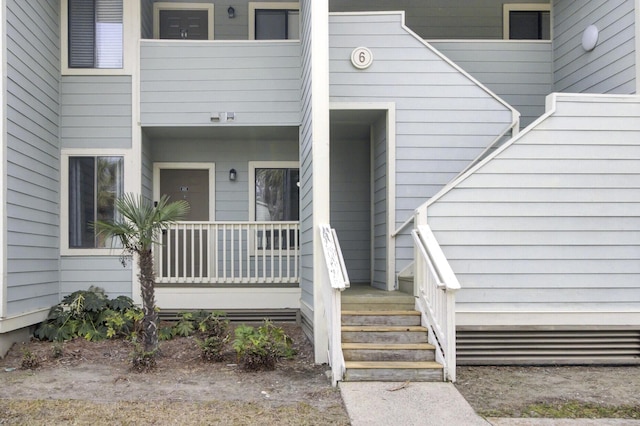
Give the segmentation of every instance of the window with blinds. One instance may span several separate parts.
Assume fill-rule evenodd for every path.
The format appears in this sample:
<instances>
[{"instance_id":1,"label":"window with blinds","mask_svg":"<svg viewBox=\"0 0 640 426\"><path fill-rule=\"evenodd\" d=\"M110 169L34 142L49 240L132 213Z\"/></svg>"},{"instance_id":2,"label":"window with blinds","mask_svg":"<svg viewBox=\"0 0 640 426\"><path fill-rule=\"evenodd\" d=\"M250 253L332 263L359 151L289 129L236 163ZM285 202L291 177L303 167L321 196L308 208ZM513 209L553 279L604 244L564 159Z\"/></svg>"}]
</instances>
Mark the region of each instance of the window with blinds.
<instances>
[{"instance_id":1,"label":"window with blinds","mask_svg":"<svg viewBox=\"0 0 640 426\"><path fill-rule=\"evenodd\" d=\"M69 68L111 68L115 69L123 67L123 0L68 0L68 24Z\"/></svg>"}]
</instances>

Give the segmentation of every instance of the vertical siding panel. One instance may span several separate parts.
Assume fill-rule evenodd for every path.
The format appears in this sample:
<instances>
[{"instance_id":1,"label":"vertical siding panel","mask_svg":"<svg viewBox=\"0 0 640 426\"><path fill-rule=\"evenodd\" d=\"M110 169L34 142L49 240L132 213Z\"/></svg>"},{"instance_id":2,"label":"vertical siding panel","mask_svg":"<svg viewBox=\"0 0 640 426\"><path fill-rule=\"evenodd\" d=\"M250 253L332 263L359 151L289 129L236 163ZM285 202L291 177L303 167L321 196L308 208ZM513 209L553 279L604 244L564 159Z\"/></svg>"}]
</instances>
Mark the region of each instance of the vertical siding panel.
<instances>
[{"instance_id":1,"label":"vertical siding panel","mask_svg":"<svg viewBox=\"0 0 640 426\"><path fill-rule=\"evenodd\" d=\"M9 317L52 306L59 301L59 231L59 141L58 137L59 107L59 5L57 1L25 1L6 0L6 51L7 59L6 82L6 186L6 209L7 243L6 252L7 260L6 283L7 307L6 315Z\"/></svg>"},{"instance_id":2,"label":"vertical siding panel","mask_svg":"<svg viewBox=\"0 0 640 426\"><path fill-rule=\"evenodd\" d=\"M631 94L635 92L636 87L635 80L636 55L635 40L635 11L634 0L620 0L601 2L578 2L566 0L558 0L554 2L554 58L555 92ZM585 52L581 45L582 32L591 24L595 25L599 30L598 44L592 52Z\"/></svg>"}]
</instances>

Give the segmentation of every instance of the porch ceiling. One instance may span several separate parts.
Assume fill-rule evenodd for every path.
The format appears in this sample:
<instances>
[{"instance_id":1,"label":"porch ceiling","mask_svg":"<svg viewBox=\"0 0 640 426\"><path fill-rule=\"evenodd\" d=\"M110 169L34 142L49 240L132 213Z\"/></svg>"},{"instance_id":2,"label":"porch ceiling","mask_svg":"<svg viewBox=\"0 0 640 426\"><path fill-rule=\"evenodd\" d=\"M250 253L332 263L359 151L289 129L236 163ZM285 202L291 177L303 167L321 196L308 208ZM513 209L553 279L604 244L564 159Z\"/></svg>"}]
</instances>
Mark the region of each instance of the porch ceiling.
<instances>
[{"instance_id":1,"label":"porch ceiling","mask_svg":"<svg viewBox=\"0 0 640 426\"><path fill-rule=\"evenodd\" d=\"M333 110L330 112L331 134L331 139L368 139L370 132L370 126L378 120L384 117L386 111L376 110Z\"/></svg>"},{"instance_id":2,"label":"porch ceiling","mask_svg":"<svg viewBox=\"0 0 640 426\"><path fill-rule=\"evenodd\" d=\"M299 130L298 126L284 126L280 127L272 126L208 126L206 127L143 127L142 131L151 139L210 139L233 140L290 140L298 138Z\"/></svg>"}]
</instances>

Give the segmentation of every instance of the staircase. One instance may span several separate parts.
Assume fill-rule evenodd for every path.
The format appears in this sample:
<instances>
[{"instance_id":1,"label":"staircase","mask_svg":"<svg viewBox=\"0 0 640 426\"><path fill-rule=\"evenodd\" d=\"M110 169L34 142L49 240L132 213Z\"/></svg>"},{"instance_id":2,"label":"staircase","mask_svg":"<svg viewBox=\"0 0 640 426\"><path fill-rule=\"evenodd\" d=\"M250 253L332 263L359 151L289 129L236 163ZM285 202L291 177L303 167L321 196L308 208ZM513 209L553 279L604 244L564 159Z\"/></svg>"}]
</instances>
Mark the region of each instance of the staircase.
<instances>
[{"instance_id":1,"label":"staircase","mask_svg":"<svg viewBox=\"0 0 640 426\"><path fill-rule=\"evenodd\" d=\"M414 310L414 297L400 292L388 292L365 286L354 286L342 293L342 346L346 369L344 381L443 381L443 369L441 364L435 362L435 347L427 342L428 330L420 325L421 321L420 313Z\"/></svg>"}]
</instances>

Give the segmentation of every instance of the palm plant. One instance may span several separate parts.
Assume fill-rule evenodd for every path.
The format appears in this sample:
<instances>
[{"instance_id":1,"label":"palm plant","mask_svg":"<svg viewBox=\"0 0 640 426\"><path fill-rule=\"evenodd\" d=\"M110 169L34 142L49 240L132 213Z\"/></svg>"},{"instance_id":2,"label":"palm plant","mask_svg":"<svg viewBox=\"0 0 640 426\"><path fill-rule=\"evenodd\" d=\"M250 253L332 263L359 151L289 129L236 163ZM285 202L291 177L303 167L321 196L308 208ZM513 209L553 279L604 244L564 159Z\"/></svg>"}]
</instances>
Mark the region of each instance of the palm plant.
<instances>
[{"instance_id":1,"label":"palm plant","mask_svg":"<svg viewBox=\"0 0 640 426\"><path fill-rule=\"evenodd\" d=\"M137 256L139 271L138 277L140 285L143 304L143 347L145 352L153 353L157 350L158 342L158 314L155 308L155 279L153 259L151 249L154 244L159 244L157 237L161 230L167 229L169 225L183 218L189 212L189 205L185 200L181 200L169 203L169 196L162 196L156 205L140 195L124 194L124 196L115 200L115 206L121 218L110 221L97 221L93 224L98 235L103 235L108 238L115 238L121 242L125 254Z\"/></svg>"}]
</instances>

